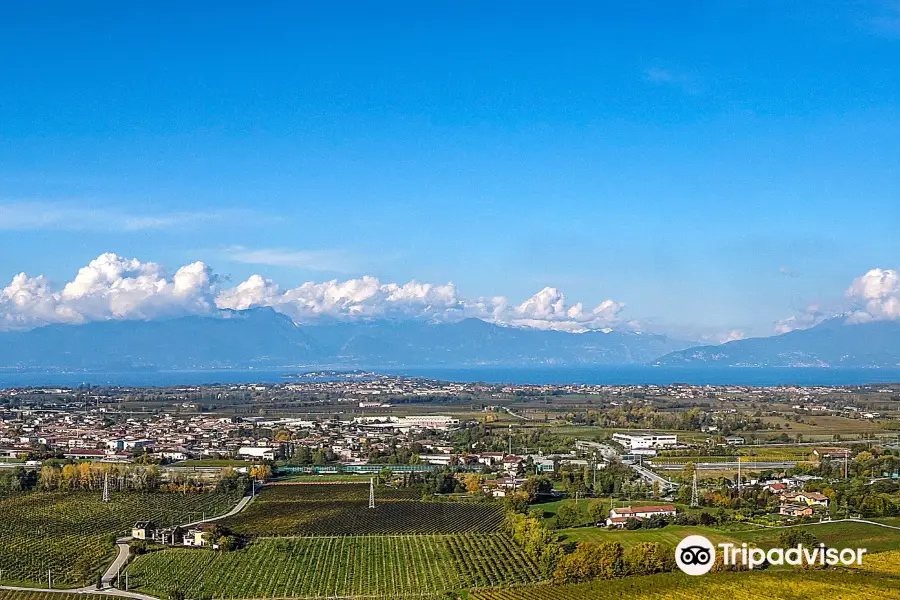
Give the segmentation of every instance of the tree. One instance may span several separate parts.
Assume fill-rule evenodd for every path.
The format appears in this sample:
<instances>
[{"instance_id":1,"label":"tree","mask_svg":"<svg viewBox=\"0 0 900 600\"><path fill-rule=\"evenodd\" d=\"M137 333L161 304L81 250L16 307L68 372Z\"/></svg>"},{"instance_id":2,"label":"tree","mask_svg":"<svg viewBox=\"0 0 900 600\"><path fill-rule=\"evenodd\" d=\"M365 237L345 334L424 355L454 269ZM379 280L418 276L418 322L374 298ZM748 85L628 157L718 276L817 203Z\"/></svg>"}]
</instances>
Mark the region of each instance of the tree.
<instances>
[{"instance_id":1,"label":"tree","mask_svg":"<svg viewBox=\"0 0 900 600\"><path fill-rule=\"evenodd\" d=\"M249 473L252 478L261 481L266 481L271 478L272 474L272 469L268 464L262 464L251 467Z\"/></svg>"},{"instance_id":2,"label":"tree","mask_svg":"<svg viewBox=\"0 0 900 600\"><path fill-rule=\"evenodd\" d=\"M647 575L664 572L673 571L675 563L672 553L665 548L661 544L654 542L642 542L632 548L627 558L628 575Z\"/></svg>"},{"instance_id":3,"label":"tree","mask_svg":"<svg viewBox=\"0 0 900 600\"><path fill-rule=\"evenodd\" d=\"M588 515L591 521L595 523L599 523L605 520L606 514L604 508L604 503L600 500L592 500L588 506Z\"/></svg>"},{"instance_id":4,"label":"tree","mask_svg":"<svg viewBox=\"0 0 900 600\"><path fill-rule=\"evenodd\" d=\"M778 537L779 543L779 547L787 549L802 545L805 547L813 547L819 543L818 539L811 532L798 528L790 528L782 531Z\"/></svg>"},{"instance_id":5,"label":"tree","mask_svg":"<svg viewBox=\"0 0 900 600\"><path fill-rule=\"evenodd\" d=\"M504 504L505 510L509 512L524 513L527 511L528 505L528 495L523 492L516 492L507 495L504 499Z\"/></svg>"},{"instance_id":6,"label":"tree","mask_svg":"<svg viewBox=\"0 0 900 600\"><path fill-rule=\"evenodd\" d=\"M557 525L561 528L571 527L577 524L578 520L578 512L571 504L562 504L557 511Z\"/></svg>"},{"instance_id":7,"label":"tree","mask_svg":"<svg viewBox=\"0 0 900 600\"><path fill-rule=\"evenodd\" d=\"M614 542L605 542L598 545L583 543L579 544L575 552L559 559L553 578L556 583L570 583L588 581L594 579L610 579L623 576L626 572L623 556L624 552L621 544Z\"/></svg>"},{"instance_id":8,"label":"tree","mask_svg":"<svg viewBox=\"0 0 900 600\"><path fill-rule=\"evenodd\" d=\"M465 486L468 493L473 495L481 491L481 479L479 475L475 473L471 473L464 476L463 481Z\"/></svg>"}]
</instances>

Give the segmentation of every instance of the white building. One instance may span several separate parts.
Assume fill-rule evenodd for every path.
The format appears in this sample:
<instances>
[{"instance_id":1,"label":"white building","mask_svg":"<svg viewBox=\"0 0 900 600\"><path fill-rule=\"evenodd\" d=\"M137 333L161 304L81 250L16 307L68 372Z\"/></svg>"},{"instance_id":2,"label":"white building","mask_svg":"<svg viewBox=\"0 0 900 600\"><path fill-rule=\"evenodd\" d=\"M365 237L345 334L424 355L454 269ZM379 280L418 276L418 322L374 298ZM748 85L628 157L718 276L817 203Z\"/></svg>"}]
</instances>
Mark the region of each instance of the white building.
<instances>
[{"instance_id":1,"label":"white building","mask_svg":"<svg viewBox=\"0 0 900 600\"><path fill-rule=\"evenodd\" d=\"M612 439L620 444L628 450L669 448L677 445L677 435L673 434L667 434L645 433L640 434L622 433L616 433L612 435Z\"/></svg>"},{"instance_id":2,"label":"white building","mask_svg":"<svg viewBox=\"0 0 900 600\"><path fill-rule=\"evenodd\" d=\"M257 458L265 460L275 460L277 451L277 449L272 447L243 446L239 448L237 452L238 456L242 458Z\"/></svg>"},{"instance_id":3,"label":"white building","mask_svg":"<svg viewBox=\"0 0 900 600\"><path fill-rule=\"evenodd\" d=\"M459 426L460 422L457 418L446 416L409 416L400 418L398 426L402 428L415 428L439 430L444 430Z\"/></svg>"},{"instance_id":4,"label":"white building","mask_svg":"<svg viewBox=\"0 0 900 600\"><path fill-rule=\"evenodd\" d=\"M676 508L672 505L659 505L655 506L631 507L623 507L611 509L605 525L620 527L624 526L628 519L643 519L658 515L669 517L674 517L676 514Z\"/></svg>"}]
</instances>

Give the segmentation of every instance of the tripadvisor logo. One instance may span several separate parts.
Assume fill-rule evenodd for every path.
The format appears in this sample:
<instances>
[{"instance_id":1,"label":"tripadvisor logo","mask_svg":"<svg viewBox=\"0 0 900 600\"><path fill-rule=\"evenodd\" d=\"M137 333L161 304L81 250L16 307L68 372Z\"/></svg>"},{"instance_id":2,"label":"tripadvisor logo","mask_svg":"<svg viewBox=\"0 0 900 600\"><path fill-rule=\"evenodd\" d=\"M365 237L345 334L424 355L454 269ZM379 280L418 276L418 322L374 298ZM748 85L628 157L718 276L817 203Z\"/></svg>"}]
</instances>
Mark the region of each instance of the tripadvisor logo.
<instances>
[{"instance_id":1,"label":"tripadvisor logo","mask_svg":"<svg viewBox=\"0 0 900 600\"><path fill-rule=\"evenodd\" d=\"M683 539L676 548L675 562L681 570L689 575L702 575L710 571L715 561L715 547L706 537L698 535L692 535Z\"/></svg>"},{"instance_id":2,"label":"tripadvisor logo","mask_svg":"<svg viewBox=\"0 0 900 600\"><path fill-rule=\"evenodd\" d=\"M790 565L794 566L807 565L834 566L841 564L845 566L862 565L863 556L868 550L847 548L840 550L836 548L826 548L824 544L805 546L801 544L791 548L774 548L767 550L755 547L750 547L745 543L739 546L732 543L720 543L718 546L724 566L743 566L750 570L767 564L774 565ZM676 563L683 572L690 575L703 575L711 570L716 560L716 548L705 536L693 535L683 539L676 548Z\"/></svg>"}]
</instances>

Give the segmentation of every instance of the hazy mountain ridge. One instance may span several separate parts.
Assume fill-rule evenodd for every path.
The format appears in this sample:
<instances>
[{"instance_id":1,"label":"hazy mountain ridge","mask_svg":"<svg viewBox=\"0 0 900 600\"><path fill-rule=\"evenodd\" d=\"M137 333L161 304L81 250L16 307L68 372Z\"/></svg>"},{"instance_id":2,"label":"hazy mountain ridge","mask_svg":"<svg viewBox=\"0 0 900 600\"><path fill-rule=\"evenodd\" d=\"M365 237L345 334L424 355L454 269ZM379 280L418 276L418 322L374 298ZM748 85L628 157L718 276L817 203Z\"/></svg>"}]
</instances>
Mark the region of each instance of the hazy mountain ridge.
<instances>
[{"instance_id":1,"label":"hazy mountain ridge","mask_svg":"<svg viewBox=\"0 0 900 600\"><path fill-rule=\"evenodd\" d=\"M647 364L663 354L688 347L691 343L658 335L616 331L578 333L504 327L474 319L444 324L432 324L414 321L333 322L299 327L288 317L267 308L242 311L223 311L214 317L191 316L161 321L108 321L77 325L50 325L33 330L0 333L0 367L28 369L75 369L104 370L144 368L170 369L255 368L291 366L498 366Z\"/></svg>"},{"instance_id":2,"label":"hazy mountain ridge","mask_svg":"<svg viewBox=\"0 0 900 600\"><path fill-rule=\"evenodd\" d=\"M826 321L810 329L793 331L785 334L764 338L754 338L729 342L718 346L699 346L673 352L658 359L654 364L661 366L691 366L792 367L845 367L850 368L873 367L895 367L900 365L900 323L893 321L876 321L859 324L848 324L843 316Z\"/></svg>"}]
</instances>

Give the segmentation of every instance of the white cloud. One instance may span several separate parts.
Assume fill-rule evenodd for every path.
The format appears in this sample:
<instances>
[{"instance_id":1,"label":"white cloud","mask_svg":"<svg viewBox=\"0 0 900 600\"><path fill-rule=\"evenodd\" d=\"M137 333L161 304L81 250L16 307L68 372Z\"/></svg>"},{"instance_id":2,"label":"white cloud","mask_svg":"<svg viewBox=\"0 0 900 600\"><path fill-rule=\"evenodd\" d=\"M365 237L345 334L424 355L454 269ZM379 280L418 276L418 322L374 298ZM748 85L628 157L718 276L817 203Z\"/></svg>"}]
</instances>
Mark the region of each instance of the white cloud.
<instances>
[{"instance_id":1,"label":"white cloud","mask_svg":"<svg viewBox=\"0 0 900 600\"><path fill-rule=\"evenodd\" d=\"M503 297L467 299L461 296L453 283L435 284L412 281L402 284L382 281L370 276L341 281L307 282L293 288L283 289L276 283L257 274L231 288L222 289L210 267L201 261L181 267L170 278L159 264L107 253L100 256L78 271L74 278L55 291L44 276L30 277L24 273L15 276L10 284L0 291L0 329L28 328L51 323L78 323L114 319L148 319L187 314L208 314L220 309L243 310L256 307L270 307L289 316L297 323L312 323L325 319L348 321L384 318L451 322L470 317L513 327L528 327L574 332L602 329L620 324L619 317L623 304L608 299L590 310L579 303L569 304L561 291L547 287L518 305Z\"/></svg>"},{"instance_id":2,"label":"white cloud","mask_svg":"<svg viewBox=\"0 0 900 600\"><path fill-rule=\"evenodd\" d=\"M804 309L802 313L798 315L794 315L780 320L776 322L775 329L776 334L782 334L797 330L807 329L815 326L835 315L824 310L817 305L810 305Z\"/></svg>"},{"instance_id":3,"label":"white cloud","mask_svg":"<svg viewBox=\"0 0 900 600\"><path fill-rule=\"evenodd\" d=\"M290 250L274 248L266 249L249 249L242 246L233 246L223 251L223 256L228 259L239 263L297 268L315 271L347 272L354 270L351 257L344 251L327 250L323 251L297 250Z\"/></svg>"},{"instance_id":4,"label":"white cloud","mask_svg":"<svg viewBox=\"0 0 900 600\"><path fill-rule=\"evenodd\" d=\"M165 316L209 312L213 306L213 277L211 269L200 261L180 268L170 280L158 264L150 262L143 263L135 259L125 259L111 253L106 253L93 260L59 291L53 291L47 279L42 276L32 278L23 273L16 275L10 284L0 292L0 323L4 329L31 327L51 323L80 323L110 319L151 319Z\"/></svg>"},{"instance_id":5,"label":"white cloud","mask_svg":"<svg viewBox=\"0 0 900 600\"><path fill-rule=\"evenodd\" d=\"M0 202L0 230L15 231L43 230L88 231L134 231L155 230L186 227L245 218L247 212L226 210L218 211L174 212L155 214L144 214L130 213L114 207L94 207L70 202L17 202Z\"/></svg>"},{"instance_id":6,"label":"white cloud","mask_svg":"<svg viewBox=\"0 0 900 600\"><path fill-rule=\"evenodd\" d=\"M863 322L873 320L891 320L900 319L900 272L893 270L884 270L876 268L869 271L861 277L856 278L846 292L846 295L856 303L856 309L848 318L848 322Z\"/></svg>"},{"instance_id":7,"label":"white cloud","mask_svg":"<svg viewBox=\"0 0 900 600\"><path fill-rule=\"evenodd\" d=\"M847 323L856 324L879 320L900 320L900 274L897 270L876 268L853 280L845 292L844 302L831 302L828 310L817 304L810 305L799 314L777 321L775 328L777 334L787 333L791 331L811 328L830 318L844 317Z\"/></svg>"},{"instance_id":8,"label":"white cloud","mask_svg":"<svg viewBox=\"0 0 900 600\"><path fill-rule=\"evenodd\" d=\"M507 307L504 302L501 310L494 312L494 320L514 326L579 332L595 329L602 329L618 322L619 313L624 309L624 305L612 300L606 300L594 308L586 311L581 302L571 305L567 304L565 296L559 289L546 287L516 307Z\"/></svg>"}]
</instances>

